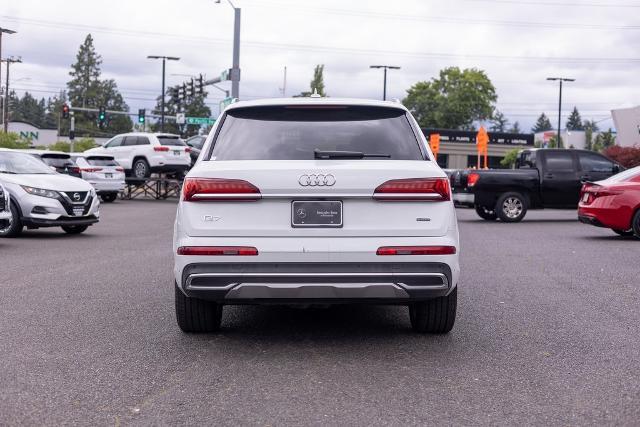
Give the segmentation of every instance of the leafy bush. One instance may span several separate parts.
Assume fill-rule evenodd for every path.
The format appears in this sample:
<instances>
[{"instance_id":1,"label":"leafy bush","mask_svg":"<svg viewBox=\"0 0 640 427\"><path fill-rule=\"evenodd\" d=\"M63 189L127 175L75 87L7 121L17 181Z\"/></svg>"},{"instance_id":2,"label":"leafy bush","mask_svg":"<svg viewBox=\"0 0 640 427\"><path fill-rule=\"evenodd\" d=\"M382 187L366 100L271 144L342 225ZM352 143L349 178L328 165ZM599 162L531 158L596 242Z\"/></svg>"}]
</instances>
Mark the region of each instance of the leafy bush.
<instances>
[{"instance_id":1,"label":"leafy bush","mask_svg":"<svg viewBox=\"0 0 640 427\"><path fill-rule=\"evenodd\" d=\"M640 147L637 146L633 147L623 147L615 145L607 148L602 153L609 158L619 163L623 166L627 168L635 167L636 166L640 166Z\"/></svg>"},{"instance_id":2,"label":"leafy bush","mask_svg":"<svg viewBox=\"0 0 640 427\"><path fill-rule=\"evenodd\" d=\"M505 167L510 168L514 166L518 157L519 153L521 150L517 148L511 150L506 153L503 159L501 159L500 164Z\"/></svg>"},{"instance_id":3,"label":"leafy bush","mask_svg":"<svg viewBox=\"0 0 640 427\"><path fill-rule=\"evenodd\" d=\"M31 144L29 140L21 138L17 133L10 132L8 133L0 133L0 148L19 149L26 149L30 148Z\"/></svg>"},{"instance_id":4,"label":"leafy bush","mask_svg":"<svg viewBox=\"0 0 640 427\"><path fill-rule=\"evenodd\" d=\"M74 153L82 152L87 150L98 146L93 138L82 138L74 142ZM70 143L63 141L59 141L47 147L50 150L55 151L70 152Z\"/></svg>"}]
</instances>

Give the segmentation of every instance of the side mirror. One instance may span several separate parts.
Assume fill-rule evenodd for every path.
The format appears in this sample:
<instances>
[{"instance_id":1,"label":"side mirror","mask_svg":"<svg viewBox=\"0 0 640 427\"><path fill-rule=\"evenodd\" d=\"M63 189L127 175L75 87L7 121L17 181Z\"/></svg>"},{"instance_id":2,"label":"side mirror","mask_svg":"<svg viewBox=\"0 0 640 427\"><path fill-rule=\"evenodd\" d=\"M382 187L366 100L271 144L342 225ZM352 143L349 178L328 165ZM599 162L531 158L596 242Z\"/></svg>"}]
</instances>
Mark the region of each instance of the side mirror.
<instances>
[{"instance_id":1,"label":"side mirror","mask_svg":"<svg viewBox=\"0 0 640 427\"><path fill-rule=\"evenodd\" d=\"M621 170L620 165L618 164L614 164L613 167L613 173L616 174L620 172Z\"/></svg>"}]
</instances>

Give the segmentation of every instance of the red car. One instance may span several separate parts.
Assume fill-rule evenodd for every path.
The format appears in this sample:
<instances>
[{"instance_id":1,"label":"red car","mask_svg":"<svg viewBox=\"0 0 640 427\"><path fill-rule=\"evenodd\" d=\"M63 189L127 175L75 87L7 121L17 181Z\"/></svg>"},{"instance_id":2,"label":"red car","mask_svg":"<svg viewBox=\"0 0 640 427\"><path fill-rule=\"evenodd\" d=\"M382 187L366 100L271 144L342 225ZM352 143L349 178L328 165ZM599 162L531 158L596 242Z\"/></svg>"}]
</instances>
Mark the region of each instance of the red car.
<instances>
[{"instance_id":1,"label":"red car","mask_svg":"<svg viewBox=\"0 0 640 427\"><path fill-rule=\"evenodd\" d=\"M615 175L605 180L584 184L581 191L578 212L578 217L581 222L596 226L610 228L619 235L628 236L634 235L640 239L640 165Z\"/></svg>"}]
</instances>

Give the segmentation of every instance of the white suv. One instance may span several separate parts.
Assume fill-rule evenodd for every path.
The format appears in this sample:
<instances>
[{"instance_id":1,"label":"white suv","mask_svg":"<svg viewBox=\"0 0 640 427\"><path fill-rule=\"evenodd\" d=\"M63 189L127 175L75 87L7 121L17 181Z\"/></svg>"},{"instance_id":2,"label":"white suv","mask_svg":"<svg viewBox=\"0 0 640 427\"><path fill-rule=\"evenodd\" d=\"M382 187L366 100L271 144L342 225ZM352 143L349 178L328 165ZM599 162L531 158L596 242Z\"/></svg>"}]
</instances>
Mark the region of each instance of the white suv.
<instances>
[{"instance_id":1,"label":"white suv","mask_svg":"<svg viewBox=\"0 0 640 427\"><path fill-rule=\"evenodd\" d=\"M297 98L289 99L240 102L228 107L209 135L198 160L185 179L174 228L175 305L178 324L184 332L201 332L219 329L223 305L275 303L295 304L380 303L409 305L411 325L418 332L445 333L451 330L455 319L459 273L457 221L447 176L438 166L416 122L407 109L398 103L358 100Z\"/></svg>"},{"instance_id":2,"label":"white suv","mask_svg":"<svg viewBox=\"0 0 640 427\"><path fill-rule=\"evenodd\" d=\"M128 133L115 136L100 147L87 150L84 154L100 154L111 155L125 170L128 176L141 179L147 178L154 172L163 173L168 172L182 174L186 172L191 164L190 149L178 135L162 133Z\"/></svg>"}]
</instances>

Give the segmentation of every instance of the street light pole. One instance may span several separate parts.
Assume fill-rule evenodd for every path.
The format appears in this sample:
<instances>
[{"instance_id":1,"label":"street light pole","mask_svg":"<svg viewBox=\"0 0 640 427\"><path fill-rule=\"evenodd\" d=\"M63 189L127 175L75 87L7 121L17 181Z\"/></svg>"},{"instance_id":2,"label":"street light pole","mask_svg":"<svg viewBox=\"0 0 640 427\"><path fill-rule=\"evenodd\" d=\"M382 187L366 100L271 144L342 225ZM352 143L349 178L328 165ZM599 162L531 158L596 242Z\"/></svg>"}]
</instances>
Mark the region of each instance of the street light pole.
<instances>
[{"instance_id":1,"label":"street light pole","mask_svg":"<svg viewBox=\"0 0 640 427\"><path fill-rule=\"evenodd\" d=\"M374 69L378 69L382 68L384 70L383 77L383 100L386 100L387 84L387 71L388 69L392 69L396 70L402 68L398 66L384 65L371 65L370 68Z\"/></svg>"},{"instance_id":2,"label":"street light pole","mask_svg":"<svg viewBox=\"0 0 640 427\"><path fill-rule=\"evenodd\" d=\"M237 8L230 0L226 0L234 10L234 29L233 52L231 76L231 80L232 84L231 93L232 98L239 98L240 68L239 60L240 56L240 36L241 14L241 8ZM218 5L222 0L216 0Z\"/></svg>"},{"instance_id":3,"label":"street light pole","mask_svg":"<svg viewBox=\"0 0 640 427\"><path fill-rule=\"evenodd\" d=\"M16 31L0 27L0 84L1 86L2 74L1 76L2 50L2 35L6 33L7 34L12 34L16 33ZM7 121L4 115L4 106L8 101L8 91L7 89L7 93L4 98L2 98L4 101L2 104L3 118L3 123ZM1 99L1 94L0 93L0 97Z\"/></svg>"},{"instance_id":4,"label":"street light pole","mask_svg":"<svg viewBox=\"0 0 640 427\"><path fill-rule=\"evenodd\" d=\"M4 60L7 66L6 77L6 81L5 88L6 92L4 100L4 132L6 133L8 132L9 110L8 106L9 102L9 85L10 79L9 81L10 71L10 64L15 63L20 63L22 62L21 58L10 57Z\"/></svg>"},{"instance_id":5,"label":"street light pole","mask_svg":"<svg viewBox=\"0 0 640 427\"><path fill-rule=\"evenodd\" d=\"M561 122L562 100L562 94L563 82L572 82L576 80L572 78L552 77L548 77L547 80L550 81L559 81L559 95L558 118L557 141L558 148L562 148L561 135L560 136L561 130Z\"/></svg>"},{"instance_id":6,"label":"street light pole","mask_svg":"<svg viewBox=\"0 0 640 427\"><path fill-rule=\"evenodd\" d=\"M172 60L177 61L181 58L177 57L166 56L154 55L150 55L146 57L149 59L162 59L162 78L161 101L161 129L160 127L161 132L164 132L165 114L165 84L166 64L166 60Z\"/></svg>"}]
</instances>

